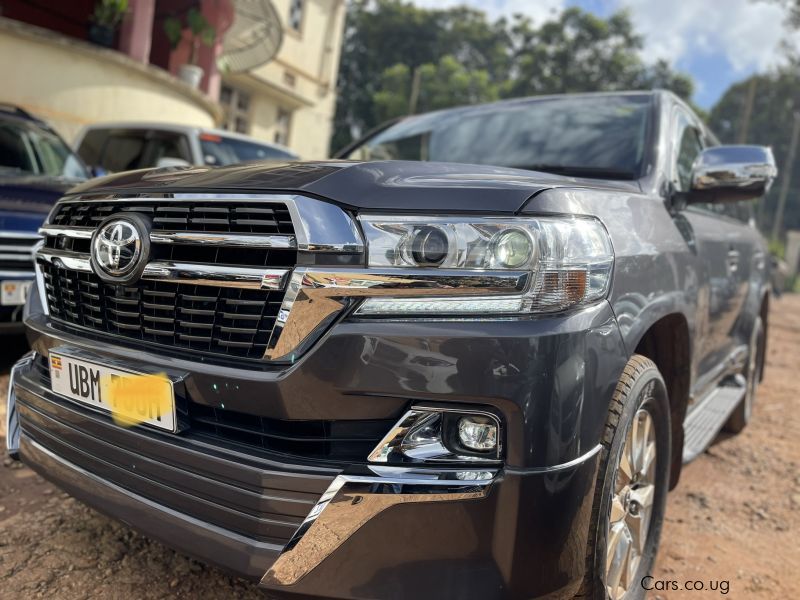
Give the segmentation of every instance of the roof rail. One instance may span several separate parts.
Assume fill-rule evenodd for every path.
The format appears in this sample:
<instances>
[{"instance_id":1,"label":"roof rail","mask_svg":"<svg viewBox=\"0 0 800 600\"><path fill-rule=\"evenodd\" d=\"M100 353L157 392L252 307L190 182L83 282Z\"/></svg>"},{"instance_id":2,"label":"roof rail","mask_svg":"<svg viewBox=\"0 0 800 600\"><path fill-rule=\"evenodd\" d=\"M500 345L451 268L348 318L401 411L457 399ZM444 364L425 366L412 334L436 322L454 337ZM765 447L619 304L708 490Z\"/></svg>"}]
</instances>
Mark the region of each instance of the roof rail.
<instances>
[{"instance_id":1,"label":"roof rail","mask_svg":"<svg viewBox=\"0 0 800 600\"><path fill-rule=\"evenodd\" d=\"M16 114L18 116L32 120L39 121L39 119L27 111L20 107L11 103L0 102L0 111Z\"/></svg>"}]
</instances>

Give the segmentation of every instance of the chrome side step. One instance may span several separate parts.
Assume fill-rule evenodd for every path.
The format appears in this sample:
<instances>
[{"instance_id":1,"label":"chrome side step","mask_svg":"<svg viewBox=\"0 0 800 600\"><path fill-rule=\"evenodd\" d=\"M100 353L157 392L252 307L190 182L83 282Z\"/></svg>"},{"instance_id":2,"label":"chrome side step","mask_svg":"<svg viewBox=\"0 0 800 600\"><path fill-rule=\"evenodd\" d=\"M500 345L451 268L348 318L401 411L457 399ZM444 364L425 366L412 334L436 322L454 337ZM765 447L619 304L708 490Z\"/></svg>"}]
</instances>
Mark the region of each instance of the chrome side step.
<instances>
[{"instance_id":1,"label":"chrome side step","mask_svg":"<svg viewBox=\"0 0 800 600\"><path fill-rule=\"evenodd\" d=\"M713 390L687 417L684 422L684 435L683 462L687 463L693 460L702 453L711 444L734 410L743 399L746 391L743 379L740 375Z\"/></svg>"}]
</instances>

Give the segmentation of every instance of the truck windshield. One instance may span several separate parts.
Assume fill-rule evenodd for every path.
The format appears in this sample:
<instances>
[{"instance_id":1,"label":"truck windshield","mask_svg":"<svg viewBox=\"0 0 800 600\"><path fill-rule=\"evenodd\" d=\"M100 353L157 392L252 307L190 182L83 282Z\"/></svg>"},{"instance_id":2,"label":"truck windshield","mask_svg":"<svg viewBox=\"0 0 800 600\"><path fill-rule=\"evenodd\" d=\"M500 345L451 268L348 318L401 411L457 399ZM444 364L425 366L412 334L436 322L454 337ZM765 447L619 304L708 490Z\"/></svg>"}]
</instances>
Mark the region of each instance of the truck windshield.
<instances>
[{"instance_id":1,"label":"truck windshield","mask_svg":"<svg viewBox=\"0 0 800 600\"><path fill-rule=\"evenodd\" d=\"M251 142L231 137L208 133L203 133L199 136L205 164L216 166L222 166L256 160L295 160L297 156L273 146Z\"/></svg>"},{"instance_id":2,"label":"truck windshield","mask_svg":"<svg viewBox=\"0 0 800 600\"><path fill-rule=\"evenodd\" d=\"M614 179L633 179L640 176L646 146L651 97L648 93L628 95L612 95L551 97L437 112L403 119L352 149L345 157L357 160L416 160L482 164L544 171L574 176Z\"/></svg>"},{"instance_id":3,"label":"truck windshield","mask_svg":"<svg viewBox=\"0 0 800 600\"><path fill-rule=\"evenodd\" d=\"M88 175L82 163L63 141L56 135L42 128L24 123L0 122L0 176L27 175L39 175L79 180L87 179Z\"/></svg>"}]
</instances>

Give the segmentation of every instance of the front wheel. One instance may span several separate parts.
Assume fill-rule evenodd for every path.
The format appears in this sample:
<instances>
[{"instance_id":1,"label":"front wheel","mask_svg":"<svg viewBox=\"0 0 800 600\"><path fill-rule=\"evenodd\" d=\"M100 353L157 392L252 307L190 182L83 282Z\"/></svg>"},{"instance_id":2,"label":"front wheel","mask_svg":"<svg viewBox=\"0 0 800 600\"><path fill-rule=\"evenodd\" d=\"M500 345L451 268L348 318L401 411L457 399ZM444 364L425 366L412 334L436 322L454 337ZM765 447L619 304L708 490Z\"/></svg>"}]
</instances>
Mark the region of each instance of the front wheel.
<instances>
[{"instance_id":1,"label":"front wheel","mask_svg":"<svg viewBox=\"0 0 800 600\"><path fill-rule=\"evenodd\" d=\"M612 600L644 598L645 591L641 584L642 579L651 573L657 550L663 521L669 478L670 452L670 411L665 383L655 364L644 356L634 355L627 364L615 390L606 422L601 463L597 479L587 555L587 574L579 596Z\"/></svg>"}]
</instances>

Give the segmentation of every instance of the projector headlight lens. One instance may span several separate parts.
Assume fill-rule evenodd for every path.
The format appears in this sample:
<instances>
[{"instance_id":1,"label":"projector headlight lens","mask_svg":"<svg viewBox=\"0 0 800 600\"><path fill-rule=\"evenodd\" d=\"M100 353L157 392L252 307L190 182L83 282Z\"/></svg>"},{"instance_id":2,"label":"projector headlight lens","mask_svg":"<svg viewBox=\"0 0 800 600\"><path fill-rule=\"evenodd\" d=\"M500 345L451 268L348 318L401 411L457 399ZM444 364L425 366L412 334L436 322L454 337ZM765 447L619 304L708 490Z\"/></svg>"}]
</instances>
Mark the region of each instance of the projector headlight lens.
<instances>
[{"instance_id":1,"label":"projector headlight lens","mask_svg":"<svg viewBox=\"0 0 800 600\"><path fill-rule=\"evenodd\" d=\"M517 229L510 229L497 234L492 246L493 258L493 263L502 268L513 269L521 268L528 264L533 253L533 246L529 237L524 231Z\"/></svg>"},{"instance_id":2,"label":"projector headlight lens","mask_svg":"<svg viewBox=\"0 0 800 600\"><path fill-rule=\"evenodd\" d=\"M416 264L423 266L438 266L444 261L448 254L448 249L449 245L447 237L444 231L435 227L423 227L416 230L411 241L411 257Z\"/></svg>"}]
</instances>

